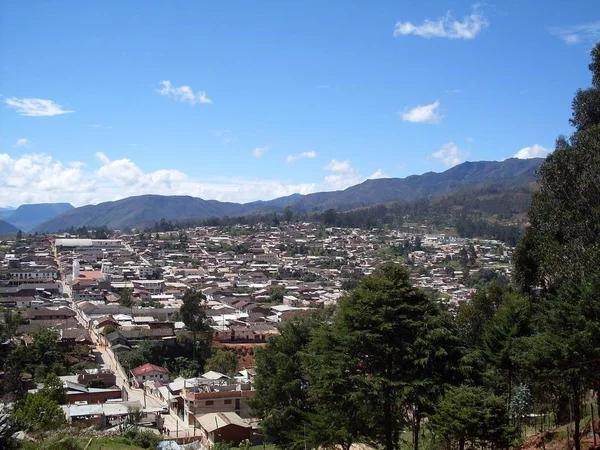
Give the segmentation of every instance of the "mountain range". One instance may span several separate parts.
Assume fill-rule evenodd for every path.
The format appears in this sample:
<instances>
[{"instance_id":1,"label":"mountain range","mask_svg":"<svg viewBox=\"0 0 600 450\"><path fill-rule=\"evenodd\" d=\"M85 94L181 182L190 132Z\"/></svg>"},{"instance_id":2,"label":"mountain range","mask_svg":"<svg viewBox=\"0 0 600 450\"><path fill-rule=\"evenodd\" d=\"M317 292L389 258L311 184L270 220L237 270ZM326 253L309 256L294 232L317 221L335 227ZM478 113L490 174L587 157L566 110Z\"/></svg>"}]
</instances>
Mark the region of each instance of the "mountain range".
<instances>
[{"instance_id":1,"label":"mountain range","mask_svg":"<svg viewBox=\"0 0 600 450\"><path fill-rule=\"evenodd\" d=\"M41 203L39 204L25 204L20 206L8 215L4 217L4 220L12 225L19 230L25 231L29 231L38 225L66 211L74 209L72 205L68 203Z\"/></svg>"},{"instance_id":2,"label":"mountain range","mask_svg":"<svg viewBox=\"0 0 600 450\"><path fill-rule=\"evenodd\" d=\"M304 195L296 194L267 201L259 201L243 204L217 201L185 196L142 195L109 202L69 209L34 227L31 231L51 232L84 226L93 227L104 226L113 229L139 226L163 218L174 221L186 219L231 216L281 211L288 206L295 211L302 213L318 212L333 208L339 211L346 211L371 205L400 201L409 201L446 195L459 190L488 187L511 188L530 185L535 182L535 172L542 162L543 158L525 159L512 158L499 162L466 162L440 173L433 172L401 178L372 179L340 191L322 192Z\"/></svg>"}]
</instances>

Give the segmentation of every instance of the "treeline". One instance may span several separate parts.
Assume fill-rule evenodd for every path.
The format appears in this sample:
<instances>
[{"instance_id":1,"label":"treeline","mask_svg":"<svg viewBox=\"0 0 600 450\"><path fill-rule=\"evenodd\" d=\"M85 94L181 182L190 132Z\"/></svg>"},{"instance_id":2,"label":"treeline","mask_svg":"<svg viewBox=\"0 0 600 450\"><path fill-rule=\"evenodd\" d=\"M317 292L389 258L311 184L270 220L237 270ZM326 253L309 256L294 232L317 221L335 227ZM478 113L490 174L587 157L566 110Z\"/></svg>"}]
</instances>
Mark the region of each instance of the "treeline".
<instances>
[{"instance_id":1,"label":"treeline","mask_svg":"<svg viewBox=\"0 0 600 450\"><path fill-rule=\"evenodd\" d=\"M472 192L466 189L445 197L387 204L376 205L348 211L338 211L332 208L322 212L303 214L288 207L282 212L268 212L244 216L218 217L182 220L173 222L163 219L152 227L148 227L144 230L148 232L161 231L173 231L198 226L211 226L220 227L238 225L255 225L262 224L278 226L283 222L291 222L296 221L321 223L328 227L359 228L368 229L378 227L401 228L406 222L427 223L437 226L455 226L460 237L481 237L500 240L515 246L523 231L522 227L514 225L504 225L498 222L493 223L484 219L496 215L500 217L512 217L516 214L525 212L532 193L524 187L506 190L498 187L488 187Z\"/></svg>"},{"instance_id":2,"label":"treeline","mask_svg":"<svg viewBox=\"0 0 600 450\"><path fill-rule=\"evenodd\" d=\"M528 337L524 322L531 319L530 315L519 316L511 312L527 304L527 300L498 285L480 293L472 308L461 309L457 321L425 292L412 286L408 273L401 265L392 264L381 267L360 281L355 289L339 302L335 313L327 310L309 317L289 321L257 356L256 393L249 403L261 420L264 432L274 438L278 447L284 449L349 447L356 442L392 450L400 448L400 436L410 430L414 449L464 448L467 443L480 448L506 448L517 440L534 408L531 397L523 398L519 408L511 411L510 402L525 386L514 370L507 377L505 369L510 366L496 353L499 347L512 345L517 339ZM503 331L516 317L519 334Z\"/></svg>"},{"instance_id":3,"label":"treeline","mask_svg":"<svg viewBox=\"0 0 600 450\"><path fill-rule=\"evenodd\" d=\"M505 225L497 223L492 223L485 220L474 220L468 217L461 217L455 220L455 228L458 235L465 238L473 238L477 237L482 238L499 240L512 246L516 246L524 232L524 227L515 225Z\"/></svg>"}]
</instances>

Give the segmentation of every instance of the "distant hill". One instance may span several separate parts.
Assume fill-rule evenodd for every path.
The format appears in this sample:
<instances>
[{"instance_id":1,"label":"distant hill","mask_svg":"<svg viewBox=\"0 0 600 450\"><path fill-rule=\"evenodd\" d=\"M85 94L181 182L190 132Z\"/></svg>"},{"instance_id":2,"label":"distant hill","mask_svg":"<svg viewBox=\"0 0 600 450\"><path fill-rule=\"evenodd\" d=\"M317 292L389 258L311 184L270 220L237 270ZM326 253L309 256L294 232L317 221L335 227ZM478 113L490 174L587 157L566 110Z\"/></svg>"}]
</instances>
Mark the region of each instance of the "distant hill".
<instances>
[{"instance_id":1,"label":"distant hill","mask_svg":"<svg viewBox=\"0 0 600 450\"><path fill-rule=\"evenodd\" d=\"M74 209L72 205L68 203L43 203L39 204L26 204L20 206L4 219L18 229L25 231L29 231L38 225L66 211Z\"/></svg>"},{"instance_id":2,"label":"distant hill","mask_svg":"<svg viewBox=\"0 0 600 450\"><path fill-rule=\"evenodd\" d=\"M106 226L113 229L121 229L128 226L144 225L164 218L172 221L181 219L231 216L271 211L281 211L287 206L301 213L319 212L329 209L345 211L381 203L400 201L410 201L447 195L453 192L466 189L493 186L497 189L525 186L536 181L534 173L544 159L539 158L526 160L510 159L500 162L466 162L441 173L430 172L422 175L416 175L405 178L393 178L369 180L341 191L323 192L305 195L296 194L268 201L261 201L244 204L222 202L185 196L172 196L146 195L126 198L121 200L76 208L61 214L35 227L34 231L55 231L84 226Z\"/></svg>"},{"instance_id":3,"label":"distant hill","mask_svg":"<svg viewBox=\"0 0 600 450\"><path fill-rule=\"evenodd\" d=\"M465 162L441 173L428 172L422 175L414 175L403 179L395 178L388 178L369 180L341 191L316 193L303 196L290 204L295 209L302 212L317 212L331 208L339 210L347 210L375 204L402 200L408 201L445 195L465 187L490 185L512 187L527 184L535 181L535 172L542 162L541 158L523 160L512 158L501 162Z\"/></svg>"},{"instance_id":4,"label":"distant hill","mask_svg":"<svg viewBox=\"0 0 600 450\"><path fill-rule=\"evenodd\" d=\"M0 219L4 219L14 212L14 208L8 207L4 207L6 208L0 208Z\"/></svg>"},{"instance_id":5,"label":"distant hill","mask_svg":"<svg viewBox=\"0 0 600 450\"><path fill-rule=\"evenodd\" d=\"M18 232L18 229L9 223L5 221L0 219L0 235L9 234L13 234Z\"/></svg>"},{"instance_id":6,"label":"distant hill","mask_svg":"<svg viewBox=\"0 0 600 450\"><path fill-rule=\"evenodd\" d=\"M120 229L150 221L158 221L162 218L173 220L194 217L215 217L244 214L258 207L255 203L246 205L208 200L187 196L175 196L143 195L123 199L116 201L84 206L66 212L36 227L34 231L51 231L64 230L71 227L92 226L105 226L112 229Z\"/></svg>"}]
</instances>

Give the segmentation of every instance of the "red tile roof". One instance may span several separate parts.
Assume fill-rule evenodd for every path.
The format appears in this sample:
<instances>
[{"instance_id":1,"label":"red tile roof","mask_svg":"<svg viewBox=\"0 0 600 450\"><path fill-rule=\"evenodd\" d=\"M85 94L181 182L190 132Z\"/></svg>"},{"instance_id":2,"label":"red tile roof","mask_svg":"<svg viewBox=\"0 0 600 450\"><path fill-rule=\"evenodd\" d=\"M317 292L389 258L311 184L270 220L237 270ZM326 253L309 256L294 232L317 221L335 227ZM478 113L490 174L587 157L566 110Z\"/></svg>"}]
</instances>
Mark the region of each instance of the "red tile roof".
<instances>
[{"instance_id":1,"label":"red tile roof","mask_svg":"<svg viewBox=\"0 0 600 450\"><path fill-rule=\"evenodd\" d=\"M131 371L134 376L138 376L146 374L152 372L158 372L167 374L171 374L170 373L167 369L160 366L154 365L150 363L145 364L135 368Z\"/></svg>"}]
</instances>

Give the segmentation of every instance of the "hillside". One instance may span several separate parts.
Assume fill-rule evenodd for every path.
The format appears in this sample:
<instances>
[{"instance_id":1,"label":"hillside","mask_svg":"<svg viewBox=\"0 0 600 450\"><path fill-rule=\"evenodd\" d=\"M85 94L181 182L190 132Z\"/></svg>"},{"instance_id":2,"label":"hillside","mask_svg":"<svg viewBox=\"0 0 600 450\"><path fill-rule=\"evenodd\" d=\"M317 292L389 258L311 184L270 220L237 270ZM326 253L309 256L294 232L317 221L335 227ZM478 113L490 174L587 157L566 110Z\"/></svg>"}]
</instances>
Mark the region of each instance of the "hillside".
<instances>
[{"instance_id":1,"label":"hillside","mask_svg":"<svg viewBox=\"0 0 600 450\"><path fill-rule=\"evenodd\" d=\"M441 173L430 172L422 175L416 175L405 178L394 178L369 180L341 191L323 192L305 195L296 194L268 201L261 201L244 204L229 203L184 196L170 196L148 195L126 198L121 200L76 208L59 215L34 228L38 232L63 230L71 227L90 226L105 226L115 229L121 229L127 226L137 226L157 221L163 218L170 220L231 216L270 211L280 211L288 205L300 213L320 212L331 208L342 211L383 203L414 200L444 196L460 190L490 186L502 189L522 186L526 186L535 181L534 173L543 160L539 159L522 160L516 159L509 159L501 162L466 162Z\"/></svg>"},{"instance_id":2,"label":"hillside","mask_svg":"<svg viewBox=\"0 0 600 450\"><path fill-rule=\"evenodd\" d=\"M163 218L171 220L193 217L216 217L243 214L257 208L251 204L245 205L203 199L187 196L173 196L143 195L122 199L117 201L101 203L97 205L88 205L68 211L36 227L34 231L55 231L71 227L90 226L104 226L114 229L120 229L128 226L132 226L149 221L157 221Z\"/></svg>"},{"instance_id":3,"label":"hillside","mask_svg":"<svg viewBox=\"0 0 600 450\"><path fill-rule=\"evenodd\" d=\"M4 219L18 229L24 231L28 231L40 224L66 211L74 209L72 205L68 203L43 203L39 204L29 204L21 205L9 215L7 215Z\"/></svg>"},{"instance_id":4,"label":"hillside","mask_svg":"<svg viewBox=\"0 0 600 450\"><path fill-rule=\"evenodd\" d=\"M9 223L5 221L0 219L0 235L17 233L18 229Z\"/></svg>"},{"instance_id":5,"label":"hillside","mask_svg":"<svg viewBox=\"0 0 600 450\"><path fill-rule=\"evenodd\" d=\"M535 181L534 173L543 160L539 158L523 160L513 158L500 162L466 162L441 173L428 172L422 175L415 175L402 179L394 178L367 180L359 185L353 186L342 191L309 194L289 204L295 209L302 212L312 212L321 211L331 208L339 210L347 210L375 204L402 200L408 201L445 195L465 187L490 185L511 187L525 185Z\"/></svg>"}]
</instances>

